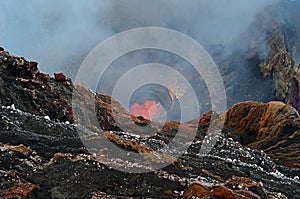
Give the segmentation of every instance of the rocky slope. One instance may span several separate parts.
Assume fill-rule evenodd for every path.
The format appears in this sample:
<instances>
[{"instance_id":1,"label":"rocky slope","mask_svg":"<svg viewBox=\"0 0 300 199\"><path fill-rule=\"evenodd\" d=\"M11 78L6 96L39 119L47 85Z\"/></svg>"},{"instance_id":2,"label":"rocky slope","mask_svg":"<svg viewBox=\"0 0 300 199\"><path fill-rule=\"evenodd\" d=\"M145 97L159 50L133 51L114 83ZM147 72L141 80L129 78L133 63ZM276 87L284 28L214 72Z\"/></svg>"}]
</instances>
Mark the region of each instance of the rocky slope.
<instances>
[{"instance_id":1,"label":"rocky slope","mask_svg":"<svg viewBox=\"0 0 300 199\"><path fill-rule=\"evenodd\" d=\"M143 197L154 198L187 198L196 197L225 198L296 198L300 195L299 142L299 115L295 109L280 102L271 102L267 104L252 102L241 103L234 106L224 114L208 112L201 118L182 124L175 122L160 123L133 116L111 97L94 93L87 89L78 85L75 89L70 80L62 74L57 74L52 78L38 71L37 64L1 51L0 55L1 99L0 139L1 143L0 176L1 180L0 193L1 198L139 198ZM142 154L142 161L129 162L125 157L111 158L109 151L100 144L106 140L125 150ZM182 156L179 149L158 159L150 154L168 145L178 133L178 128L185 131L175 141L179 145L189 145L187 150ZM212 117L219 118L213 123L216 127L225 121L224 134L212 134L204 139ZM217 137L216 144L208 154L204 156L199 153L201 146ZM148 173L133 173L120 171L115 168L148 169ZM170 159L171 164L153 171L152 165L168 162ZM78 100L71 104L72 93ZM85 117L77 118L78 113L85 113ZM96 113L97 122L90 116ZM86 143L95 150L88 150Z\"/></svg>"},{"instance_id":2,"label":"rocky slope","mask_svg":"<svg viewBox=\"0 0 300 199\"><path fill-rule=\"evenodd\" d=\"M228 105L233 106L225 113L205 112L201 118L182 123L170 121L163 123L151 121L141 117L135 117L123 108L121 104L109 96L93 92L79 85L73 85L71 80L61 73L55 74L53 78L39 71L36 62L28 61L21 57L11 55L0 47L0 198L181 198L300 198L300 119L299 114L300 106L299 81L300 83L299 50L300 27L297 19L300 3L295 1L281 1L262 12L247 31L240 39L232 52L228 52L221 44L209 48L210 53L218 65L223 77L228 98ZM174 58L150 52L152 59L142 53L141 62L157 60L162 63L178 63L178 68L183 63ZM120 152L124 151L129 154L141 154L131 158L110 151L109 146L117 146ZM213 147L206 156L201 152L202 146L206 146L215 141ZM105 77L119 76L115 69L111 68ZM156 156L156 151L165 151L162 156ZM214 126L212 133L208 134L209 126ZM201 84L198 89L205 91L205 86ZM202 95L199 99L206 102L206 96ZM179 148L167 148L172 143ZM222 129L222 134L218 133L215 129ZM210 110L208 104L203 110ZM158 169L154 166L166 165ZM147 173L131 171L149 171ZM113 82L107 81L108 87ZM254 100L263 102L246 101Z\"/></svg>"}]
</instances>

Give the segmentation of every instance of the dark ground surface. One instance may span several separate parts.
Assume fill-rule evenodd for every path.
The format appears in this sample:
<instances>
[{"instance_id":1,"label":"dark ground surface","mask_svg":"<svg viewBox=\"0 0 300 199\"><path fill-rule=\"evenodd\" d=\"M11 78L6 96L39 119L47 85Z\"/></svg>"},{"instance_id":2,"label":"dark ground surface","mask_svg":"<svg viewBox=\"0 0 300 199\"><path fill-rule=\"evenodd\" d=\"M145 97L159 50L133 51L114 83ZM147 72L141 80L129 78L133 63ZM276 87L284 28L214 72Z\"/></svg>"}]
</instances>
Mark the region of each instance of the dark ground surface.
<instances>
[{"instance_id":1,"label":"dark ground surface","mask_svg":"<svg viewBox=\"0 0 300 199\"><path fill-rule=\"evenodd\" d=\"M300 198L300 144L299 93L300 71L297 62L300 25L291 23L298 14L299 3L290 1L271 7L261 14L245 34L251 34L250 39L241 40L249 47L225 55L222 46L212 47L210 52L219 66L225 82L230 106L234 104L226 113L205 112L202 118L183 123L173 122L159 123L132 116L117 102L109 96L94 93L83 87L73 85L71 81L62 74L57 74L54 78L39 72L36 62L30 62L1 50L0 57L0 198L177 198L206 197L215 198ZM106 145L101 145L107 141L120 149L141 154L140 159L133 159L110 152ZM185 153L179 148L171 152L167 147L172 140L179 146L189 146ZM205 156L200 151L201 146L207 146L216 139L216 143L210 152ZM157 158L151 154L161 149L170 154ZM129 171L150 170L146 173L121 172L117 168ZM155 170L155 165L169 162L169 165ZM234 103L251 99L270 103L250 102ZM206 137L207 131L210 124L216 128ZM224 123L222 134L216 132ZM185 134L178 135L179 128L184 130ZM285 9L290 9L290 16L284 13ZM275 99L283 102L268 102Z\"/></svg>"},{"instance_id":2,"label":"dark ground surface","mask_svg":"<svg viewBox=\"0 0 300 199\"><path fill-rule=\"evenodd\" d=\"M263 198L273 195L276 199L284 196L273 192L279 192L290 198L296 198L300 194L299 183L299 159L292 158L299 154L299 115L295 109L280 102L274 102L267 104L251 102L238 104L228 111L226 115L221 115L211 112L206 113L200 120L194 120L184 124L169 122L163 124L133 117L118 102L114 108L119 111L114 119L109 101L114 101L110 97L99 94L95 95L87 89L79 86L74 92L80 100L76 101L77 109L70 109L69 105L72 85L68 79L62 79L43 78L47 76L38 72L37 68L22 58L14 57L1 51L1 95L2 102L0 126L1 152L1 186L0 193L2 197L39 198L100 198L106 196L117 197L148 197L152 198L169 197L181 197L189 185L193 184L185 194L187 198L191 196L229 197L229 193L236 197L240 197L254 194ZM164 168L146 173L123 173L115 168L124 168L149 169L158 162L168 161L169 155L160 159L145 155L142 162L134 159L128 162L126 157L111 158L111 154L101 145L93 149L95 153L90 154L83 142L90 147L107 139L123 149L146 154L166 146L173 139L179 127L184 129L186 134L177 140L178 144L190 145L189 149L174 162ZM224 135L219 135L216 144L207 156L201 156L200 149L204 142L212 141L217 135L213 133L208 140L202 141L206 133L212 115L225 119ZM248 136L253 148L259 149L273 146L274 150L270 150L270 155L282 153L280 161L276 161L277 155L273 160L262 151L248 148L226 136L233 136L237 141L241 137ZM92 99L96 102L97 114L100 126L94 123L90 116L94 111L87 102ZM83 124L73 124L74 116L73 111L87 113ZM192 143L184 142L192 136L193 132L197 132ZM118 126L119 121L124 124L122 132ZM176 150L171 153L175 156L182 152ZM143 136L144 131L151 132L150 136ZM214 126L218 126L221 120L215 120ZM234 176L246 177L236 181ZM52 103L52 108L48 108L47 102ZM17 77L22 74L22 81ZM264 140L271 140L262 145ZM287 147L294 145L293 150ZM237 186L232 186L233 180ZM14 105L7 106L10 102ZM249 122L243 123L243 119Z\"/></svg>"}]
</instances>

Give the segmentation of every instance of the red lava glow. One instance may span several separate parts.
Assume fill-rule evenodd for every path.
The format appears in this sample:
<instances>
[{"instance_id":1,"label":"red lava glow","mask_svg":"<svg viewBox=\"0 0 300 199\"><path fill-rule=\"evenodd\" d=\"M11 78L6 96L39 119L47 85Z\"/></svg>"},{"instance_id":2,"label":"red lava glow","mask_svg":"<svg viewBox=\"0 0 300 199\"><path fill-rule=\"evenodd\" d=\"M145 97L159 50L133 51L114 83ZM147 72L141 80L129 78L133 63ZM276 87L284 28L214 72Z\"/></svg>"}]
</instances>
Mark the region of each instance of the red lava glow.
<instances>
[{"instance_id":1,"label":"red lava glow","mask_svg":"<svg viewBox=\"0 0 300 199\"><path fill-rule=\"evenodd\" d=\"M154 100L146 100L144 104L134 103L130 108L130 112L135 116L142 116L147 119L153 119L159 117L163 111L163 107L162 107L161 103Z\"/></svg>"}]
</instances>

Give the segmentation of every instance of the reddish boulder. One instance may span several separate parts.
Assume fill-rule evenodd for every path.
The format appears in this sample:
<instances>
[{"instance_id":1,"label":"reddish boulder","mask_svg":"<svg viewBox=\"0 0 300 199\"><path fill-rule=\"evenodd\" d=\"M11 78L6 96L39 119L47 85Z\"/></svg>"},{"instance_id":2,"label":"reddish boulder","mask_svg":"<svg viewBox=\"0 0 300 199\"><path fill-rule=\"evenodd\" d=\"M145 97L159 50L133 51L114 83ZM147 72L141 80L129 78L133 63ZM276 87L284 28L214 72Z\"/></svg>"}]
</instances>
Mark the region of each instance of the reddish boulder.
<instances>
[{"instance_id":1,"label":"reddish boulder","mask_svg":"<svg viewBox=\"0 0 300 199\"><path fill-rule=\"evenodd\" d=\"M66 80L66 76L62 73L54 73L54 77L56 81L61 82L65 81Z\"/></svg>"}]
</instances>

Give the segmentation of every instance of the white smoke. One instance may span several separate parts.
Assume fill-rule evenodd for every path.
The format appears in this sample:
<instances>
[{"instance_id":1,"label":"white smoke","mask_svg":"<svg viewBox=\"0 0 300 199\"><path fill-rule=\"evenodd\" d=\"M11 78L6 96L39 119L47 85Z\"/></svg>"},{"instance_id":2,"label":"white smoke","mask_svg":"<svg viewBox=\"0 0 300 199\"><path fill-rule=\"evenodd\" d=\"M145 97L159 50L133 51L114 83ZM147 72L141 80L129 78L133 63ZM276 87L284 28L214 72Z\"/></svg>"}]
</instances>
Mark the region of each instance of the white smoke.
<instances>
[{"instance_id":1,"label":"white smoke","mask_svg":"<svg viewBox=\"0 0 300 199\"><path fill-rule=\"evenodd\" d=\"M0 0L0 18L1 23L0 30L0 45L12 53L29 59L36 60L40 63L40 69L45 72L50 73L56 72L71 63L73 59L86 54L96 45L111 35L134 27L153 26L165 27L177 30L187 34L197 40L202 44L215 44L219 43L228 44L236 37L243 32L254 19L255 15L268 5L277 2L277 0L254 0L250 1L230 0L188 0L184 1L180 0L128 0L124 1L112 0L87 0L83 1L77 0L50 0L46 1L40 0Z\"/></svg>"}]
</instances>

